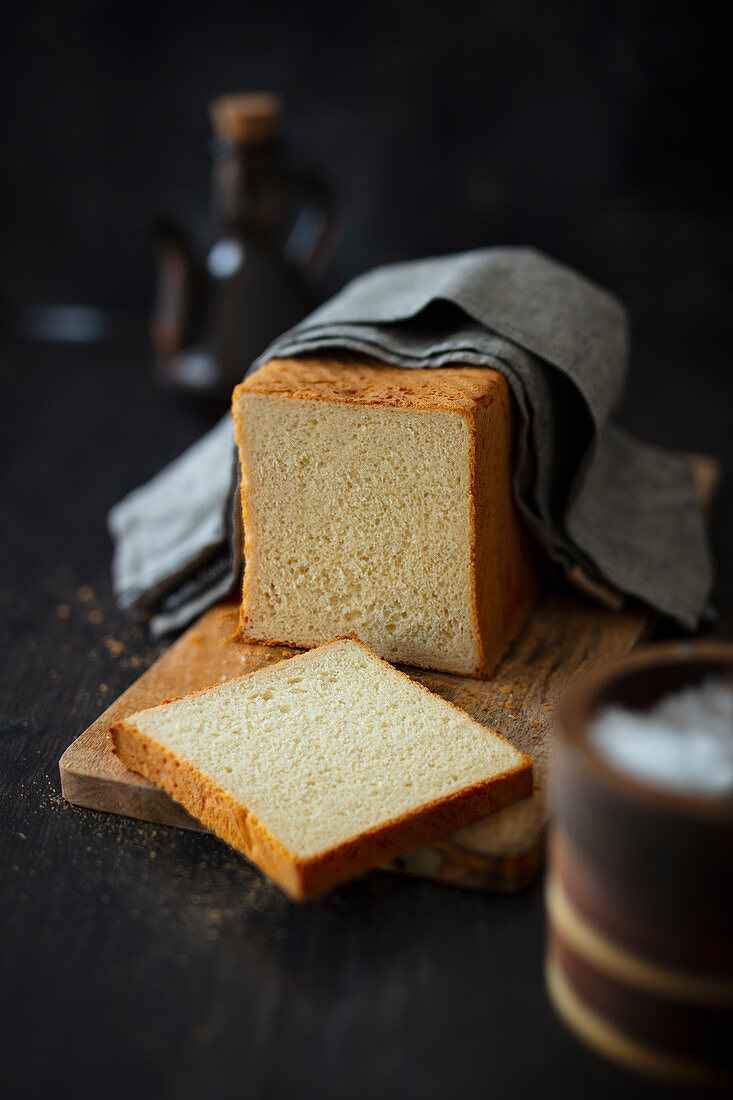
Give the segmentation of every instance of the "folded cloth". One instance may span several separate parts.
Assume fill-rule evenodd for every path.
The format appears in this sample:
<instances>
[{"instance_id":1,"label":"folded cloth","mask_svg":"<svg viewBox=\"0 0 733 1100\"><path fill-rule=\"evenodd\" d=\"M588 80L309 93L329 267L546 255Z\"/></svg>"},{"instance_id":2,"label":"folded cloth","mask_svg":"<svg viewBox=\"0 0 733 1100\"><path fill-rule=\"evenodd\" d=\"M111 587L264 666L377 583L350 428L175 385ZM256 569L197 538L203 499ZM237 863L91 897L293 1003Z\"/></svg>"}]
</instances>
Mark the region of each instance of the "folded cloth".
<instances>
[{"instance_id":1,"label":"folded cloth","mask_svg":"<svg viewBox=\"0 0 733 1100\"><path fill-rule=\"evenodd\" d=\"M506 376L519 410L519 447L513 487L517 503L550 561L584 589L618 607L624 594L636 597L690 629L697 626L706 608L713 577L703 515L689 460L636 441L608 421L621 393L628 364L628 326L625 310L614 297L569 268L530 248L488 248L456 255L382 267L360 277L267 348L249 370L273 358L343 351L362 353L405 368L471 365L494 368ZM227 418L149 483L126 497L109 515L115 545L114 584L120 605L147 619L157 634L183 625L233 586L241 567L240 524L235 511L238 498L232 431Z\"/></svg>"}]
</instances>

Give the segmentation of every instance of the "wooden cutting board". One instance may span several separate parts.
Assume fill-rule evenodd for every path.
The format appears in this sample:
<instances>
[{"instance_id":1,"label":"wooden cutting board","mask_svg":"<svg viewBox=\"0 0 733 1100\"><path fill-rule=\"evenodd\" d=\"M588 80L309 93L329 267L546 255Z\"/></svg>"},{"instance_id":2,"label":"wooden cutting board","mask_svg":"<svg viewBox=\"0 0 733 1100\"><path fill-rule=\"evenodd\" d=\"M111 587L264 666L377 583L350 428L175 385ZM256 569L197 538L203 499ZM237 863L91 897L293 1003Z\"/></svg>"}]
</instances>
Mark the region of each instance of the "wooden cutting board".
<instances>
[{"instance_id":1,"label":"wooden cutting board","mask_svg":"<svg viewBox=\"0 0 733 1100\"><path fill-rule=\"evenodd\" d=\"M546 786L554 736L555 704L570 679L600 661L625 655L649 632L655 618L651 612L638 608L615 611L583 601L580 597L550 592L541 600L522 635L490 680L484 681L426 670L406 669L409 675L504 736L533 759L535 786L532 796L463 828L440 841L414 849L389 865L390 869L465 888L513 892L529 885L541 863L546 816ZM69 803L163 824L198 830L203 827L153 783L127 769L111 752L105 733L112 723L140 709L231 678L294 655L295 649L233 642L239 603L231 601L219 604L203 615L65 751L60 761L62 793ZM718 480L718 466L709 459L695 459L701 497L710 503Z\"/></svg>"}]
</instances>

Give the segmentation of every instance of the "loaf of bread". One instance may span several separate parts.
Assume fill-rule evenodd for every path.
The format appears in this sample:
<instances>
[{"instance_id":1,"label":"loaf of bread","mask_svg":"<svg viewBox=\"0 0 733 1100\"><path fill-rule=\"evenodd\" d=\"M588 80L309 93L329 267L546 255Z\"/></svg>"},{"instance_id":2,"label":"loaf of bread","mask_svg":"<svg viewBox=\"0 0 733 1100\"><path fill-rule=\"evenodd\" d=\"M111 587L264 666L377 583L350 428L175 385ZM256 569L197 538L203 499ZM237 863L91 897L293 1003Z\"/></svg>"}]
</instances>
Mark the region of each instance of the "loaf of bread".
<instances>
[{"instance_id":1,"label":"loaf of bread","mask_svg":"<svg viewBox=\"0 0 733 1100\"><path fill-rule=\"evenodd\" d=\"M340 639L259 671L141 712L115 724L109 731L114 751L126 765L155 782L221 838L236 847L295 899L310 897L382 863L397 854L531 793L532 762L505 740L386 663L355 639Z\"/></svg>"},{"instance_id":2,"label":"loaf of bread","mask_svg":"<svg viewBox=\"0 0 733 1100\"><path fill-rule=\"evenodd\" d=\"M535 567L511 493L513 412L510 390L502 374L484 368L400 369L365 361L294 359L270 361L234 390L233 411L241 463L246 562L239 636L249 641L309 647L344 633L354 633L387 660L474 676L488 676L524 624L536 596Z\"/></svg>"}]
</instances>

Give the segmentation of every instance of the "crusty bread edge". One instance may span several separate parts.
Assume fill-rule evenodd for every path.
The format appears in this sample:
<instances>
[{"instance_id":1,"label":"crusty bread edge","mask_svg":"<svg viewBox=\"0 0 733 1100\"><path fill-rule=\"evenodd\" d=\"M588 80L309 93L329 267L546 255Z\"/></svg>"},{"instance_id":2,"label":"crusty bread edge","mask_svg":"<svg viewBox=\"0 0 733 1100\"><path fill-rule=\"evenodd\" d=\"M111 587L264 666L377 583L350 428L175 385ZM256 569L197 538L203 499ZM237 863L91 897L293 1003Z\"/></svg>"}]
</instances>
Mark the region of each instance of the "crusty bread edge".
<instances>
[{"instance_id":1,"label":"crusty bread edge","mask_svg":"<svg viewBox=\"0 0 733 1100\"><path fill-rule=\"evenodd\" d=\"M125 765L154 782L226 842L250 859L294 900L305 900L320 894L342 882L358 876L414 846L450 832L482 816L531 794L533 785L532 760L514 747L520 758L517 767L422 806L363 833L313 858L300 858L271 835L255 815L207 777L192 763L178 756L138 729L133 715L114 724L108 732L113 751ZM384 661L395 673L432 697L434 693ZM350 636L325 643L348 640L359 645L378 660L383 661L359 639ZM278 667L271 664L237 679L249 679ZM222 684L189 693L188 697L206 694ZM307 659L314 649L285 660ZM444 699L445 705L465 716L465 712ZM492 735L509 744L508 740L492 730Z\"/></svg>"},{"instance_id":2,"label":"crusty bread edge","mask_svg":"<svg viewBox=\"0 0 733 1100\"><path fill-rule=\"evenodd\" d=\"M247 392L289 400L316 401L424 411L447 411L463 417L470 433L469 456L470 558L472 569L471 617L477 655L475 665L459 667L433 662L411 661L412 666L480 679L489 678L510 646L515 642L536 602L539 588L533 555L529 549L529 538L524 530L513 500L510 515L512 543L520 560L516 565L524 574L525 588L506 623L500 646L491 644L491 624L484 621L478 598L479 572L487 567L485 548L479 538L477 504L482 487L477 468L477 454L479 430L478 415L493 405L495 394L472 397L469 407L458 407L448 401L440 405L421 401L418 393L408 400L393 397L388 401L373 397L366 401L339 394L313 393L303 396L293 390L274 390L258 383L258 377L266 367L279 361L275 358L239 384L232 393L232 415L242 471L240 487L245 545L245 562L247 557L248 502L244 481L243 431L239 413L240 397ZM312 647L319 644L307 639L273 639L261 636L247 628L245 612L247 581L245 568L236 640L271 646ZM502 407L511 403L511 392L506 378L492 367L464 368L494 375ZM390 366L379 361L358 358L360 364L373 367Z\"/></svg>"},{"instance_id":3,"label":"crusty bread edge","mask_svg":"<svg viewBox=\"0 0 733 1100\"><path fill-rule=\"evenodd\" d=\"M303 355L270 359L236 386L232 393L232 409L236 410L241 393L247 392L289 400L352 405L362 407L382 407L395 410L415 410L419 409L450 412L470 416L472 403L480 398L472 395L468 399L469 404L461 406L449 397L442 398L436 395L432 400L426 400L419 392L413 392L408 399L392 391L389 396L370 395L366 396L334 391L330 392L311 390L307 394L295 389L273 387L262 379L267 378L268 368L289 362L296 362L304 366L315 361L324 364L335 362L346 371L350 368L365 368L397 373L444 375L457 369L475 374L493 374L500 380L505 381L503 374L495 369L487 366L476 366L457 362L449 367L427 368L405 368L368 356L355 353L332 354L325 356L307 353Z\"/></svg>"},{"instance_id":4,"label":"crusty bread edge","mask_svg":"<svg viewBox=\"0 0 733 1100\"><path fill-rule=\"evenodd\" d=\"M478 660L476 669L464 674L487 680L519 636L537 601L540 589L537 565L529 534L520 516L511 486L515 438L514 399L506 378L501 375L494 392L475 399L470 420L471 443L470 462L471 556L473 571L472 611L474 628L478 639ZM501 475L497 483L493 480L496 470L478 462L479 447L499 438L499 450L492 453L494 468L498 465ZM485 592L486 574L497 569L501 583L487 602ZM495 424L504 415L509 421L509 433L495 432ZM506 526L497 533L497 511L506 518Z\"/></svg>"}]
</instances>

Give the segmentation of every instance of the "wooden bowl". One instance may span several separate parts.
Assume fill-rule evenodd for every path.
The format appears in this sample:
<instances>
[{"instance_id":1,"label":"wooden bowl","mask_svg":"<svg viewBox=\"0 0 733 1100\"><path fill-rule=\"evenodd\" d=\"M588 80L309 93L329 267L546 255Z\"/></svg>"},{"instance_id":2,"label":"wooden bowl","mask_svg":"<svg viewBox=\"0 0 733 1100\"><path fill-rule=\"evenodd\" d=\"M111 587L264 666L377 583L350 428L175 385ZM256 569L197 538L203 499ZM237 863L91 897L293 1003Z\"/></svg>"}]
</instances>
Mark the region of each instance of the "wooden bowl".
<instances>
[{"instance_id":1,"label":"wooden bowl","mask_svg":"<svg viewBox=\"0 0 733 1100\"><path fill-rule=\"evenodd\" d=\"M733 1064L733 964L733 799L665 791L618 771L595 750L587 734L598 708L611 703L644 710L668 692L700 681L713 674L733 681L733 642L678 642L652 646L583 677L573 685L560 711L560 733L551 786L552 824L548 870L548 984L553 1001L563 1017L593 1046L635 1068L677 1080L701 1080L731 1072Z\"/></svg>"}]
</instances>

